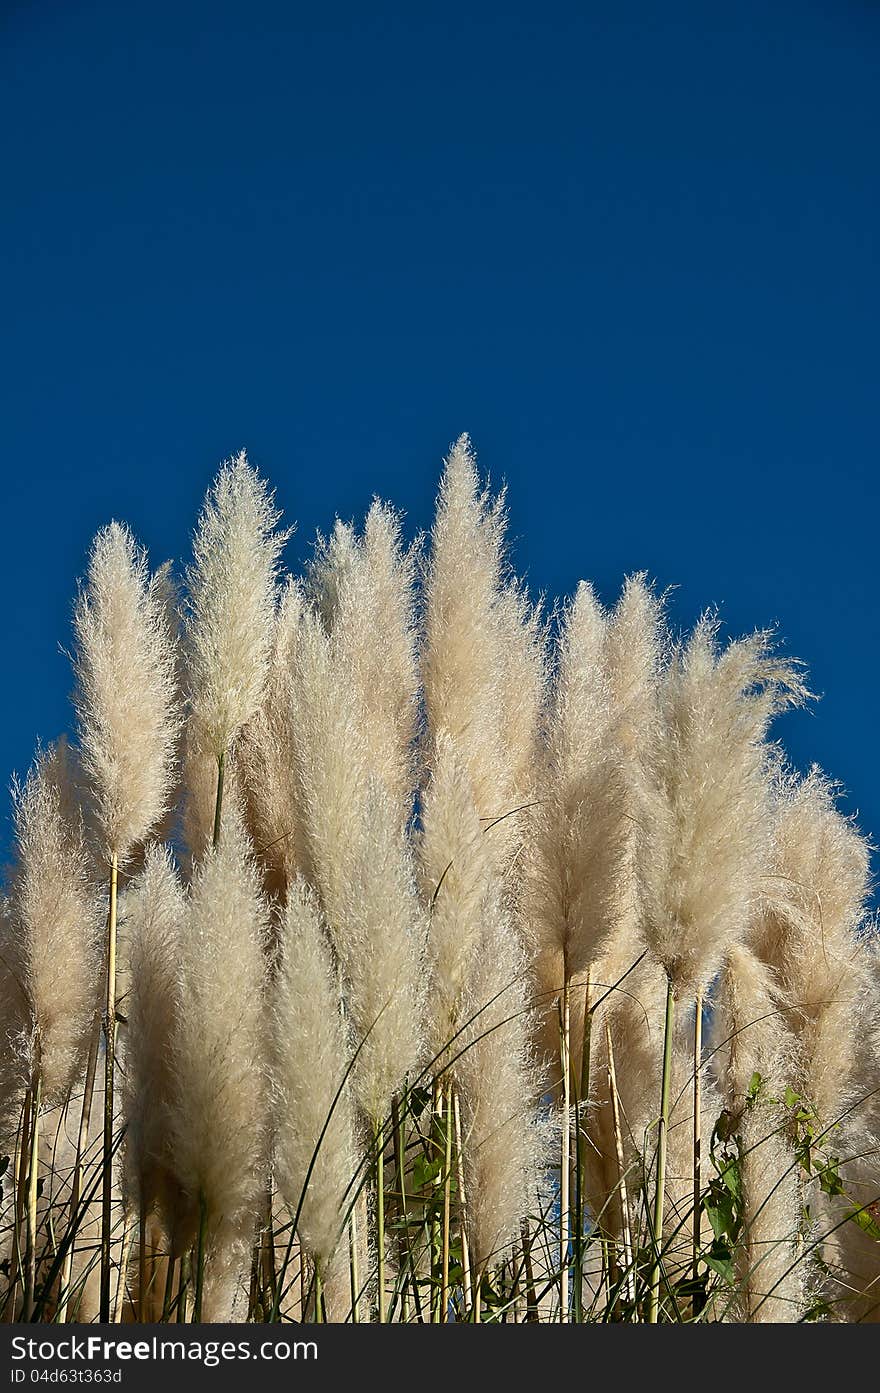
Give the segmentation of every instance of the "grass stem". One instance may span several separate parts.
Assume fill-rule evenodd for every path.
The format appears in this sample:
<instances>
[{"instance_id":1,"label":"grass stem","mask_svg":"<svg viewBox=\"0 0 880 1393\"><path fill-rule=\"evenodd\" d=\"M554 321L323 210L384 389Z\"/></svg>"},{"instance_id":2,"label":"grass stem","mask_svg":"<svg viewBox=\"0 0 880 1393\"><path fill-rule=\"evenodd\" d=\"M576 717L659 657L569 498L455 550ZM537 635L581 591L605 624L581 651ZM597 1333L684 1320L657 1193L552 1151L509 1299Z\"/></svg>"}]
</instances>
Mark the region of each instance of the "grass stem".
<instances>
[{"instance_id":1,"label":"grass stem","mask_svg":"<svg viewBox=\"0 0 880 1393\"><path fill-rule=\"evenodd\" d=\"M83 1159L86 1151L93 1099L101 1029L100 1012L95 1019L88 1059L72 1180L69 1223L72 1228L76 1226L82 1186ZM66 1323L75 1243L75 1236L67 1245L64 1257L60 1283L57 1323Z\"/></svg>"},{"instance_id":2,"label":"grass stem","mask_svg":"<svg viewBox=\"0 0 880 1393\"><path fill-rule=\"evenodd\" d=\"M374 1137L376 1149L376 1221L377 1233L376 1237L377 1247L377 1315L379 1323L385 1323L386 1306L385 1301L385 1221L384 1188L384 1135L381 1123L374 1123Z\"/></svg>"},{"instance_id":3,"label":"grass stem","mask_svg":"<svg viewBox=\"0 0 880 1393\"><path fill-rule=\"evenodd\" d=\"M667 979L660 1115L658 1133L656 1181L653 1215L653 1249L648 1316L648 1323L658 1323L661 1277L664 1209L671 1073L672 1042L674 1015L674 993L671 979Z\"/></svg>"},{"instance_id":4,"label":"grass stem","mask_svg":"<svg viewBox=\"0 0 880 1393\"><path fill-rule=\"evenodd\" d=\"M453 1113L459 1207L459 1214L463 1279L463 1294L465 1309L470 1307L472 1299L472 1284L468 1227L467 1200L465 1189L464 1165L460 1108L458 1093L454 1087L451 1094Z\"/></svg>"},{"instance_id":5,"label":"grass stem","mask_svg":"<svg viewBox=\"0 0 880 1393\"><path fill-rule=\"evenodd\" d=\"M569 1318L570 1214L571 1120L570 1012L570 982L566 971L560 1006L560 1055L562 1086L562 1126L560 1172L560 1204L559 1227L560 1251L560 1305L559 1318L561 1323L566 1323Z\"/></svg>"},{"instance_id":6,"label":"grass stem","mask_svg":"<svg viewBox=\"0 0 880 1393\"><path fill-rule=\"evenodd\" d=\"M111 1314L111 1253L112 1231L113 1176L114 1075L115 1059L117 915L118 859L115 850L111 856L106 962L105 1033L105 1080L104 1103L101 1245L100 1316L101 1322L109 1322Z\"/></svg>"},{"instance_id":7,"label":"grass stem","mask_svg":"<svg viewBox=\"0 0 880 1393\"><path fill-rule=\"evenodd\" d=\"M453 1124L452 1084L447 1085L445 1117L445 1149L444 1162L442 1246L440 1308L440 1322L446 1322L448 1318L449 1287L451 1197Z\"/></svg>"},{"instance_id":8,"label":"grass stem","mask_svg":"<svg viewBox=\"0 0 880 1393\"><path fill-rule=\"evenodd\" d=\"M220 752L217 759L218 771L213 830L213 846L215 847L219 844L224 791L226 750Z\"/></svg>"},{"instance_id":9,"label":"grass stem","mask_svg":"<svg viewBox=\"0 0 880 1393\"><path fill-rule=\"evenodd\" d=\"M199 1197L199 1221L196 1251L196 1263L192 1323L202 1323L202 1308L206 1260L208 1216L207 1205L204 1192L200 1190Z\"/></svg>"},{"instance_id":10,"label":"grass stem","mask_svg":"<svg viewBox=\"0 0 880 1393\"><path fill-rule=\"evenodd\" d=\"M28 1322L32 1318L35 1304L36 1274L37 1216L39 1161L39 1132L41 1101L41 1070L38 1062L30 1092L31 1104L31 1117L28 1174L26 1216L26 1238L23 1319Z\"/></svg>"},{"instance_id":11,"label":"grass stem","mask_svg":"<svg viewBox=\"0 0 880 1393\"><path fill-rule=\"evenodd\" d=\"M703 1001L702 993L698 991L696 997L694 1027L693 1150L693 1250L694 1314L698 1315L702 1309L702 1302L698 1288L701 1245L702 1135L702 1023Z\"/></svg>"}]
</instances>

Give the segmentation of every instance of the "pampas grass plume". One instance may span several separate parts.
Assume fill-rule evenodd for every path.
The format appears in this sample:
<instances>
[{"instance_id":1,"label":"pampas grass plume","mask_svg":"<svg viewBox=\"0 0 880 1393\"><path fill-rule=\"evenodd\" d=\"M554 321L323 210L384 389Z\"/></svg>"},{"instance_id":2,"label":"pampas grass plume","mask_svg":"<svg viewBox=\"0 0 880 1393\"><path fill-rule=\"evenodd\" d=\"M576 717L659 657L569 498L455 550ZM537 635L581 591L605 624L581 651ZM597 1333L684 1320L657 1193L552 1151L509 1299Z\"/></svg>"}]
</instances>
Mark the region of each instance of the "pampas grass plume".
<instances>
[{"instance_id":1,"label":"pampas grass plume","mask_svg":"<svg viewBox=\"0 0 880 1393\"><path fill-rule=\"evenodd\" d=\"M72 795L69 755L64 741L47 751L39 754L24 784L13 784L15 829L18 855L9 907L13 962L7 965L24 991L34 1042L46 1101L61 1101L82 1069L97 1006L100 926L95 890L88 873L82 823Z\"/></svg>"},{"instance_id":2,"label":"pampas grass plume","mask_svg":"<svg viewBox=\"0 0 880 1393\"><path fill-rule=\"evenodd\" d=\"M151 580L145 554L126 527L114 522L97 534L92 546L86 580L77 600L74 616L80 761L89 782L102 856L116 855L121 863L161 820L167 810L173 782L173 766L180 719L177 704L177 662L168 609L168 577L164 570Z\"/></svg>"},{"instance_id":3,"label":"pampas grass plume","mask_svg":"<svg viewBox=\"0 0 880 1393\"><path fill-rule=\"evenodd\" d=\"M504 752L499 674L504 668L496 610L501 598L504 574L503 546L505 519L503 494L493 501L481 486L474 453L467 435L461 436L450 451L441 482L425 584L425 640L422 671L425 705L429 728L435 735L442 729L452 735L471 780L480 816L496 817L511 807L512 777Z\"/></svg>"},{"instance_id":4,"label":"pampas grass plume","mask_svg":"<svg viewBox=\"0 0 880 1393\"><path fill-rule=\"evenodd\" d=\"M274 1076L277 1115L276 1172L279 1188L294 1215L300 1210L298 1230L303 1241L325 1272L335 1257L344 1228L344 1216L355 1195L354 1120L350 1090L344 1082L349 1056L330 953L324 936L317 899L304 881L299 878L290 889L283 927L283 955L274 1010Z\"/></svg>"},{"instance_id":5,"label":"pampas grass plume","mask_svg":"<svg viewBox=\"0 0 880 1393\"><path fill-rule=\"evenodd\" d=\"M217 757L226 752L243 726L258 710L270 663L275 584L281 551L290 533L277 530L279 518L271 493L243 452L223 464L202 507L193 543L194 560L187 572L188 618L187 628L190 699L193 719L203 747Z\"/></svg>"},{"instance_id":6,"label":"pampas grass plume","mask_svg":"<svg viewBox=\"0 0 880 1393\"><path fill-rule=\"evenodd\" d=\"M246 1239L257 1213L265 1177L267 1136L265 1062L267 1045L264 954L267 926L258 871L238 819L230 819L218 846L208 849L196 872L180 939L180 998L184 1008L176 1015L173 1042L173 1063L176 1085L171 1111L172 1156L176 1176L191 1200L204 1200L210 1238L217 1250Z\"/></svg>"},{"instance_id":7,"label":"pampas grass plume","mask_svg":"<svg viewBox=\"0 0 880 1393\"><path fill-rule=\"evenodd\" d=\"M363 805L358 809L346 870L346 898L339 921L331 925L331 935L345 979L345 995L356 1044L362 1044L353 1081L362 1109L375 1126L389 1117L392 1099L421 1058L423 1031L425 917L417 896L413 869L393 800L379 779L372 778L367 785Z\"/></svg>"},{"instance_id":8,"label":"pampas grass plume","mask_svg":"<svg viewBox=\"0 0 880 1393\"><path fill-rule=\"evenodd\" d=\"M524 959L518 940L497 898L487 905L483 940L473 965L466 1000L467 1031L455 1047L458 1055L451 1068L461 1094L462 1140L469 1233L475 1271L479 1274L503 1257L507 1247L518 1237L522 1220L537 1208L541 1172L548 1163L550 1134L539 1118L537 1099L541 1090L541 1071L531 1045L535 1022L528 1007Z\"/></svg>"},{"instance_id":9,"label":"pampas grass plume","mask_svg":"<svg viewBox=\"0 0 880 1393\"><path fill-rule=\"evenodd\" d=\"M147 851L144 867L128 894L125 922L131 985L124 999L127 1022L124 1081L124 1113L128 1123L125 1141L126 1168L133 1193L137 1196L142 1212L147 1214L158 1201L167 1211L172 1205L169 1140L170 1114L177 1078L174 1059L176 1021L184 1006L179 963L187 903L168 847L153 844Z\"/></svg>"},{"instance_id":10,"label":"pampas grass plume","mask_svg":"<svg viewBox=\"0 0 880 1393\"><path fill-rule=\"evenodd\" d=\"M739 640L718 651L716 619L704 616L685 645L676 652L662 691L663 733L654 748L639 812L644 834L639 842L639 871L647 943L679 993L693 993L707 986L729 944L743 938L757 904L761 877L767 867L769 848L768 783L772 760L764 739L775 713L806 695L797 667L774 656L766 632Z\"/></svg>"},{"instance_id":11,"label":"pampas grass plume","mask_svg":"<svg viewBox=\"0 0 880 1393\"><path fill-rule=\"evenodd\" d=\"M471 781L452 737L441 731L436 739L431 777L424 795L422 811L422 832L419 855L423 894L429 916L427 948L432 977L429 1001L432 1052L439 1051L460 1026L462 998L482 936L484 903L492 880L492 862L475 805Z\"/></svg>"}]
</instances>

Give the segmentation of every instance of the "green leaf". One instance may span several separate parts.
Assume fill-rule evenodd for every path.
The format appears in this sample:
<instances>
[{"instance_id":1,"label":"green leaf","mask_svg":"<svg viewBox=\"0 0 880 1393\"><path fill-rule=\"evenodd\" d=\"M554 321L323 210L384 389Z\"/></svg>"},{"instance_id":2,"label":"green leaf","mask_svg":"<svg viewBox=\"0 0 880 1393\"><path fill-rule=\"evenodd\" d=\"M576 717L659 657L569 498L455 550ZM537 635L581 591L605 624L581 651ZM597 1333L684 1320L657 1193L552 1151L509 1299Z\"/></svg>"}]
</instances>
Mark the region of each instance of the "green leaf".
<instances>
[{"instance_id":1,"label":"green leaf","mask_svg":"<svg viewBox=\"0 0 880 1393\"><path fill-rule=\"evenodd\" d=\"M867 1207L855 1210L846 1217L857 1224L867 1235L876 1240L880 1240L880 1225Z\"/></svg>"},{"instance_id":2,"label":"green leaf","mask_svg":"<svg viewBox=\"0 0 880 1393\"><path fill-rule=\"evenodd\" d=\"M713 1245L705 1256L705 1260L708 1266L730 1286L734 1285L735 1277L731 1250L728 1246L720 1243Z\"/></svg>"}]
</instances>

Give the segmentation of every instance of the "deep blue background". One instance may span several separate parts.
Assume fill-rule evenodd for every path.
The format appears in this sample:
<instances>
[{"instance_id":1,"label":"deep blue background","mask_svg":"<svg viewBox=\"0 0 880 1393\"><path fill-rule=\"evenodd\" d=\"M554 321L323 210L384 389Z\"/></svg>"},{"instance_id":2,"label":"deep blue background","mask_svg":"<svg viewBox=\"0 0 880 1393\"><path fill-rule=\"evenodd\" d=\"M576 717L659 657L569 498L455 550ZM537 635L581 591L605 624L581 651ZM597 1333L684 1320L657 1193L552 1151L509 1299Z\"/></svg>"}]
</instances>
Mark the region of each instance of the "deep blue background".
<instances>
[{"instance_id":1,"label":"deep blue background","mask_svg":"<svg viewBox=\"0 0 880 1393\"><path fill-rule=\"evenodd\" d=\"M788 650L806 659L822 703L778 727L798 764L817 761L842 780L867 832L880 833L876 539L878 432L880 6L867 3L634 3L338 3L1 3L3 173L2 653L0 779L28 764L34 741L68 728L70 598L91 534L112 515L129 520L157 560L184 556L198 503L218 461L243 445L274 482L288 517L299 521L290 560L304 556L317 526L364 511L374 491L404 506L413 527L427 526L442 453L467 428L494 479L508 479L517 561L537 590L566 594L585 575L611 600L625 571L646 567L662 586L677 584L671 607L677 625L717 602L732 633L777 622Z\"/></svg>"}]
</instances>

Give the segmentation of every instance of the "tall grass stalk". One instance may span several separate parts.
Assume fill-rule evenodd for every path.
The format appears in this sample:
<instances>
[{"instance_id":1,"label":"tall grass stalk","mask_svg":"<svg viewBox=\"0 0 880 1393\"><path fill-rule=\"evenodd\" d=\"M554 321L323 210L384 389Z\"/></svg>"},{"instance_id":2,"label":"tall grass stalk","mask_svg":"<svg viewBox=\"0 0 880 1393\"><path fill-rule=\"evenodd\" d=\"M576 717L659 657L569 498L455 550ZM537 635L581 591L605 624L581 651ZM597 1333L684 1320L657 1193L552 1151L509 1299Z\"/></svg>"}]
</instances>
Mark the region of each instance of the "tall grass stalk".
<instances>
[{"instance_id":1,"label":"tall grass stalk","mask_svg":"<svg viewBox=\"0 0 880 1393\"><path fill-rule=\"evenodd\" d=\"M584 1240L586 1217L586 1149L588 1120L591 1033L592 1027L591 994L591 974L588 968L584 988L584 1006L580 1064L575 1091L577 1108L575 1157L576 1173L576 1191L574 1296L573 1300L575 1322L580 1323L584 1318Z\"/></svg>"},{"instance_id":2,"label":"tall grass stalk","mask_svg":"<svg viewBox=\"0 0 880 1393\"><path fill-rule=\"evenodd\" d=\"M570 1221L571 1123L570 997L570 983L566 972L562 990L560 1006L560 1058L562 1093L562 1127L561 1131L559 1243L560 1259L560 1304L559 1319L562 1324L569 1320Z\"/></svg>"},{"instance_id":3,"label":"tall grass stalk","mask_svg":"<svg viewBox=\"0 0 880 1393\"><path fill-rule=\"evenodd\" d=\"M430 1238L432 1323L440 1323L442 1318L441 1297L442 1224L441 1206L438 1202L438 1192L442 1183L442 1172L436 1170L432 1184ZM441 1078L436 1077L433 1084L431 1142L433 1154L432 1160L439 1160L440 1148L444 1145L442 1127L444 1119L445 1090Z\"/></svg>"},{"instance_id":4,"label":"tall grass stalk","mask_svg":"<svg viewBox=\"0 0 880 1393\"><path fill-rule=\"evenodd\" d=\"M75 1230L81 1194L84 1158L87 1147L101 1030L100 1016L97 1016L93 1027L86 1071L72 1180L68 1224L71 1230ZM57 1322L66 1323L75 1243L71 1242L67 1245L61 1270Z\"/></svg>"},{"instance_id":5,"label":"tall grass stalk","mask_svg":"<svg viewBox=\"0 0 880 1393\"><path fill-rule=\"evenodd\" d=\"M226 751L222 749L217 758L217 782L212 840L214 847L218 845L220 837L225 776L226 756Z\"/></svg>"},{"instance_id":6,"label":"tall grass stalk","mask_svg":"<svg viewBox=\"0 0 880 1393\"><path fill-rule=\"evenodd\" d=\"M136 1222L133 1213L127 1211L124 1220L119 1263L111 1317L112 1323L117 1324L121 1322L127 1289L127 1277L129 1260L136 1227Z\"/></svg>"},{"instance_id":7,"label":"tall grass stalk","mask_svg":"<svg viewBox=\"0 0 880 1393\"><path fill-rule=\"evenodd\" d=\"M11 1323L16 1319L16 1304L19 1282L23 1283L25 1264L24 1256L21 1250L21 1231L25 1216L27 1177L30 1153L31 1095L29 1086L23 1100L17 1132L15 1153L13 1159L13 1176L14 1190L12 1207L13 1217L13 1248L9 1289L7 1297L6 1320Z\"/></svg>"},{"instance_id":8,"label":"tall grass stalk","mask_svg":"<svg viewBox=\"0 0 880 1393\"><path fill-rule=\"evenodd\" d=\"M207 1252L208 1209L204 1192L200 1190L199 1197L199 1219L196 1248L196 1262L192 1321L196 1323L201 1322L205 1271Z\"/></svg>"},{"instance_id":9,"label":"tall grass stalk","mask_svg":"<svg viewBox=\"0 0 880 1393\"><path fill-rule=\"evenodd\" d=\"M460 1107L457 1089L452 1088L452 1100L454 1127L457 1184L459 1203L459 1219L463 1280L463 1297L465 1309L469 1309L472 1301L472 1285L468 1230L467 1201L466 1197Z\"/></svg>"},{"instance_id":10,"label":"tall grass stalk","mask_svg":"<svg viewBox=\"0 0 880 1393\"><path fill-rule=\"evenodd\" d=\"M451 1191L452 1179L453 1143L454 1122L453 1117L453 1088L450 1082L446 1089L445 1118L445 1150L443 1172L443 1202L442 1247L440 1302L440 1319L443 1323L448 1320L450 1254Z\"/></svg>"},{"instance_id":11,"label":"tall grass stalk","mask_svg":"<svg viewBox=\"0 0 880 1393\"><path fill-rule=\"evenodd\" d=\"M351 1316L353 1324L359 1324L360 1263L358 1250L359 1236L357 1213L357 1205L354 1205L349 1220L350 1279L351 1305Z\"/></svg>"},{"instance_id":12,"label":"tall grass stalk","mask_svg":"<svg viewBox=\"0 0 880 1393\"><path fill-rule=\"evenodd\" d=\"M636 1285L635 1281L633 1231L626 1174L626 1166L613 1042L610 1024L606 1016L605 1028L608 1069L608 1081L617 1168L617 1189L621 1213L621 1230L623 1254L624 1291L628 1302L635 1311Z\"/></svg>"},{"instance_id":13,"label":"tall grass stalk","mask_svg":"<svg viewBox=\"0 0 880 1393\"><path fill-rule=\"evenodd\" d=\"M699 990L696 994L693 1045L694 1067L693 1100L693 1210L692 1214L693 1240L692 1250L694 1291L697 1292L701 1246L702 1143L702 1029L703 995ZM698 1314L699 1298L695 1295L695 1314Z\"/></svg>"},{"instance_id":14,"label":"tall grass stalk","mask_svg":"<svg viewBox=\"0 0 880 1393\"><path fill-rule=\"evenodd\" d=\"M112 1237L114 1123L114 1089L116 1010L118 854L114 850L111 855L106 946L105 1010L104 1022L105 1058L103 1128L103 1164L102 1197L100 1319L108 1323L111 1315L111 1259Z\"/></svg>"},{"instance_id":15,"label":"tall grass stalk","mask_svg":"<svg viewBox=\"0 0 880 1393\"><path fill-rule=\"evenodd\" d=\"M41 1075L38 1062L29 1096L31 1117L30 1130L26 1214L25 1277L23 1307L23 1320L30 1321L34 1312L35 1294L37 1239L37 1218L41 1093Z\"/></svg>"},{"instance_id":16,"label":"tall grass stalk","mask_svg":"<svg viewBox=\"0 0 880 1393\"><path fill-rule=\"evenodd\" d=\"M380 1121L374 1124L375 1166L376 1224L377 1262L377 1315L379 1323L385 1323L386 1310L385 1274L386 1270L385 1237L384 1149L385 1145L384 1129Z\"/></svg>"},{"instance_id":17,"label":"tall grass stalk","mask_svg":"<svg viewBox=\"0 0 880 1393\"><path fill-rule=\"evenodd\" d=\"M672 980L667 978L660 1113L658 1128L656 1171L652 1234L653 1247L648 1314L648 1323L657 1323L659 1314L663 1245L663 1230L671 1076L674 1017L674 996Z\"/></svg>"}]
</instances>

